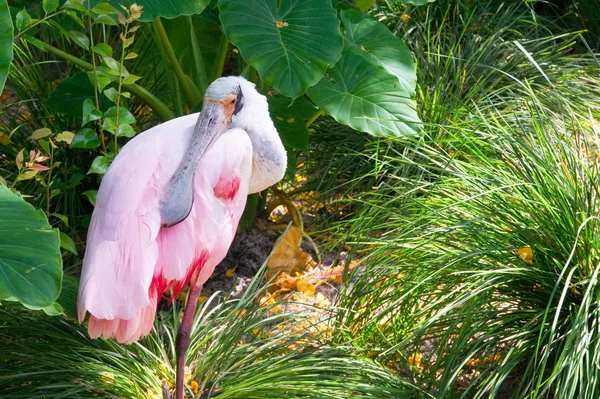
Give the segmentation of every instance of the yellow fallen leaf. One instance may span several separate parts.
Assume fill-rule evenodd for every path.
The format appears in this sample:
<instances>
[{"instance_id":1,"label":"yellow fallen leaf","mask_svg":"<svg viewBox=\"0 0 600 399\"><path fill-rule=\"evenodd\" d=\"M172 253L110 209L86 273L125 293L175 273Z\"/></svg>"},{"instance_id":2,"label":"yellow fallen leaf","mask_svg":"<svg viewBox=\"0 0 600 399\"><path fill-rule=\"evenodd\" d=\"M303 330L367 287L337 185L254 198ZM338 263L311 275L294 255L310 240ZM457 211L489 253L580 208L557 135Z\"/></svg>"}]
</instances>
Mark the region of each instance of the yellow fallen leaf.
<instances>
[{"instance_id":1,"label":"yellow fallen leaf","mask_svg":"<svg viewBox=\"0 0 600 399\"><path fill-rule=\"evenodd\" d=\"M422 355L416 352L407 358L409 364L415 367L420 367L422 358Z\"/></svg>"},{"instance_id":2,"label":"yellow fallen leaf","mask_svg":"<svg viewBox=\"0 0 600 399\"><path fill-rule=\"evenodd\" d=\"M205 302L208 298L207 296L201 295L198 298L198 303L200 304Z\"/></svg>"},{"instance_id":3,"label":"yellow fallen leaf","mask_svg":"<svg viewBox=\"0 0 600 399\"><path fill-rule=\"evenodd\" d=\"M196 394L199 392L199 386L197 382L196 381L192 381L190 384L190 386L193 392Z\"/></svg>"},{"instance_id":4,"label":"yellow fallen leaf","mask_svg":"<svg viewBox=\"0 0 600 399\"><path fill-rule=\"evenodd\" d=\"M517 253L521 259L530 264L532 264L533 252L530 246L525 246L517 250Z\"/></svg>"},{"instance_id":5,"label":"yellow fallen leaf","mask_svg":"<svg viewBox=\"0 0 600 399\"><path fill-rule=\"evenodd\" d=\"M231 277L235 276L235 268L230 268L232 269L228 269L225 274L227 278L233 278Z\"/></svg>"},{"instance_id":6,"label":"yellow fallen leaf","mask_svg":"<svg viewBox=\"0 0 600 399\"><path fill-rule=\"evenodd\" d=\"M272 254L267 264L268 270L266 275L267 281L283 272L291 276L304 271L308 268L316 266L316 263L309 254L303 251L300 247L302 239L302 231L292 225L276 243Z\"/></svg>"}]
</instances>

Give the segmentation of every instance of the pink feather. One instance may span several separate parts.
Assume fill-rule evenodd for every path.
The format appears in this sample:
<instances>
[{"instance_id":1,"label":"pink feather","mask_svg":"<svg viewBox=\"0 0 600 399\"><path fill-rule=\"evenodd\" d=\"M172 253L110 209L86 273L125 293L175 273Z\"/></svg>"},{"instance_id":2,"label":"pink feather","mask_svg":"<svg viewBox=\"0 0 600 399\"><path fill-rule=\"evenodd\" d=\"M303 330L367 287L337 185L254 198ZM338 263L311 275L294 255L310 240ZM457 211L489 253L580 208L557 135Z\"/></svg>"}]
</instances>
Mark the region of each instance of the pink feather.
<instances>
[{"instance_id":1,"label":"pink feather","mask_svg":"<svg viewBox=\"0 0 600 399\"><path fill-rule=\"evenodd\" d=\"M196 283L202 286L225 256L233 238L246 201L252 168L252 144L246 132L238 128L228 130L208 149L198 165L194 184L194 202L190 215L182 222L170 228L161 228L159 204L164 187L177 168L189 143L198 114L194 114L172 120L149 130L132 139L120 152L105 175L99 190L89 230L79 291L78 314L81 323L90 312L89 331L91 337L116 338L119 342L130 343L148 334L152 327L158 302L165 291L172 288L175 296L194 278Z\"/></svg>"}]
</instances>

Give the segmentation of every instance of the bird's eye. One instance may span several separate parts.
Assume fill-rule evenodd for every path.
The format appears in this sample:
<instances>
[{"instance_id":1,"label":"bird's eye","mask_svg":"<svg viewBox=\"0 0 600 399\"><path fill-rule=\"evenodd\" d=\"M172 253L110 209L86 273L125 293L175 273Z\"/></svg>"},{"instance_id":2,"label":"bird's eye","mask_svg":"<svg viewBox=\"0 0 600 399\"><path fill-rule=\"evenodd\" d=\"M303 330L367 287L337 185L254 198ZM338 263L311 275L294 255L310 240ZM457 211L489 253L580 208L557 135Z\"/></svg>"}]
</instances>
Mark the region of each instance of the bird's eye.
<instances>
[{"instance_id":1,"label":"bird's eye","mask_svg":"<svg viewBox=\"0 0 600 399\"><path fill-rule=\"evenodd\" d=\"M231 105L234 105L236 102L236 98L233 98L230 102Z\"/></svg>"}]
</instances>

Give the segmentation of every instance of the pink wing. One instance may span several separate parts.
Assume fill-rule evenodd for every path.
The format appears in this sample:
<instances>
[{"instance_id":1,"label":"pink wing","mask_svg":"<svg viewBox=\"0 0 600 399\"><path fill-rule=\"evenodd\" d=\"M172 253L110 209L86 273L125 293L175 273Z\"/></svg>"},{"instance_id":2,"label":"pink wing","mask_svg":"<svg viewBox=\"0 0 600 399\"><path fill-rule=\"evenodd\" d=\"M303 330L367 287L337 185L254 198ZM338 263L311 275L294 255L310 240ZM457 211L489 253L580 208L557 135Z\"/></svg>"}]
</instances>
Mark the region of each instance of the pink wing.
<instances>
[{"instance_id":1,"label":"pink wing","mask_svg":"<svg viewBox=\"0 0 600 399\"><path fill-rule=\"evenodd\" d=\"M149 333L152 327L157 303L166 288L173 286L177 292L193 277L202 285L227 253L245 205L252 166L252 146L248 136L242 129L231 129L225 132L204 155L196 171L193 206L190 215L181 223L170 228L160 228L159 200L164 187L177 168L189 143L198 114L194 114L172 120L140 134L126 145L113 162L101 184L90 226L79 291L78 310L80 322L90 312L89 332L91 337L114 337L121 342L132 342Z\"/></svg>"}]
</instances>

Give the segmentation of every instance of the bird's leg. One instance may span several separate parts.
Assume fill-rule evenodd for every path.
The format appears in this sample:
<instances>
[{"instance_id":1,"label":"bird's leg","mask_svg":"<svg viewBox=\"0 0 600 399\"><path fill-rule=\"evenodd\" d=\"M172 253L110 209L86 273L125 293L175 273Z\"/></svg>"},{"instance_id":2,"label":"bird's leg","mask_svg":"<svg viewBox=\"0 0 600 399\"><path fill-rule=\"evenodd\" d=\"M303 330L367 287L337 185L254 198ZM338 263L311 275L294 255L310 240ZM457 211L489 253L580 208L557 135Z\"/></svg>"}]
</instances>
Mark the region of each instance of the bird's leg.
<instances>
[{"instance_id":1,"label":"bird's leg","mask_svg":"<svg viewBox=\"0 0 600 399\"><path fill-rule=\"evenodd\" d=\"M176 355L177 359L176 380L176 392L175 399L184 399L184 378L185 370L186 354L190 344L190 335L194 317L196 311L198 300L202 287L203 286L192 283L189 293L181 324L180 325L176 339Z\"/></svg>"}]
</instances>

